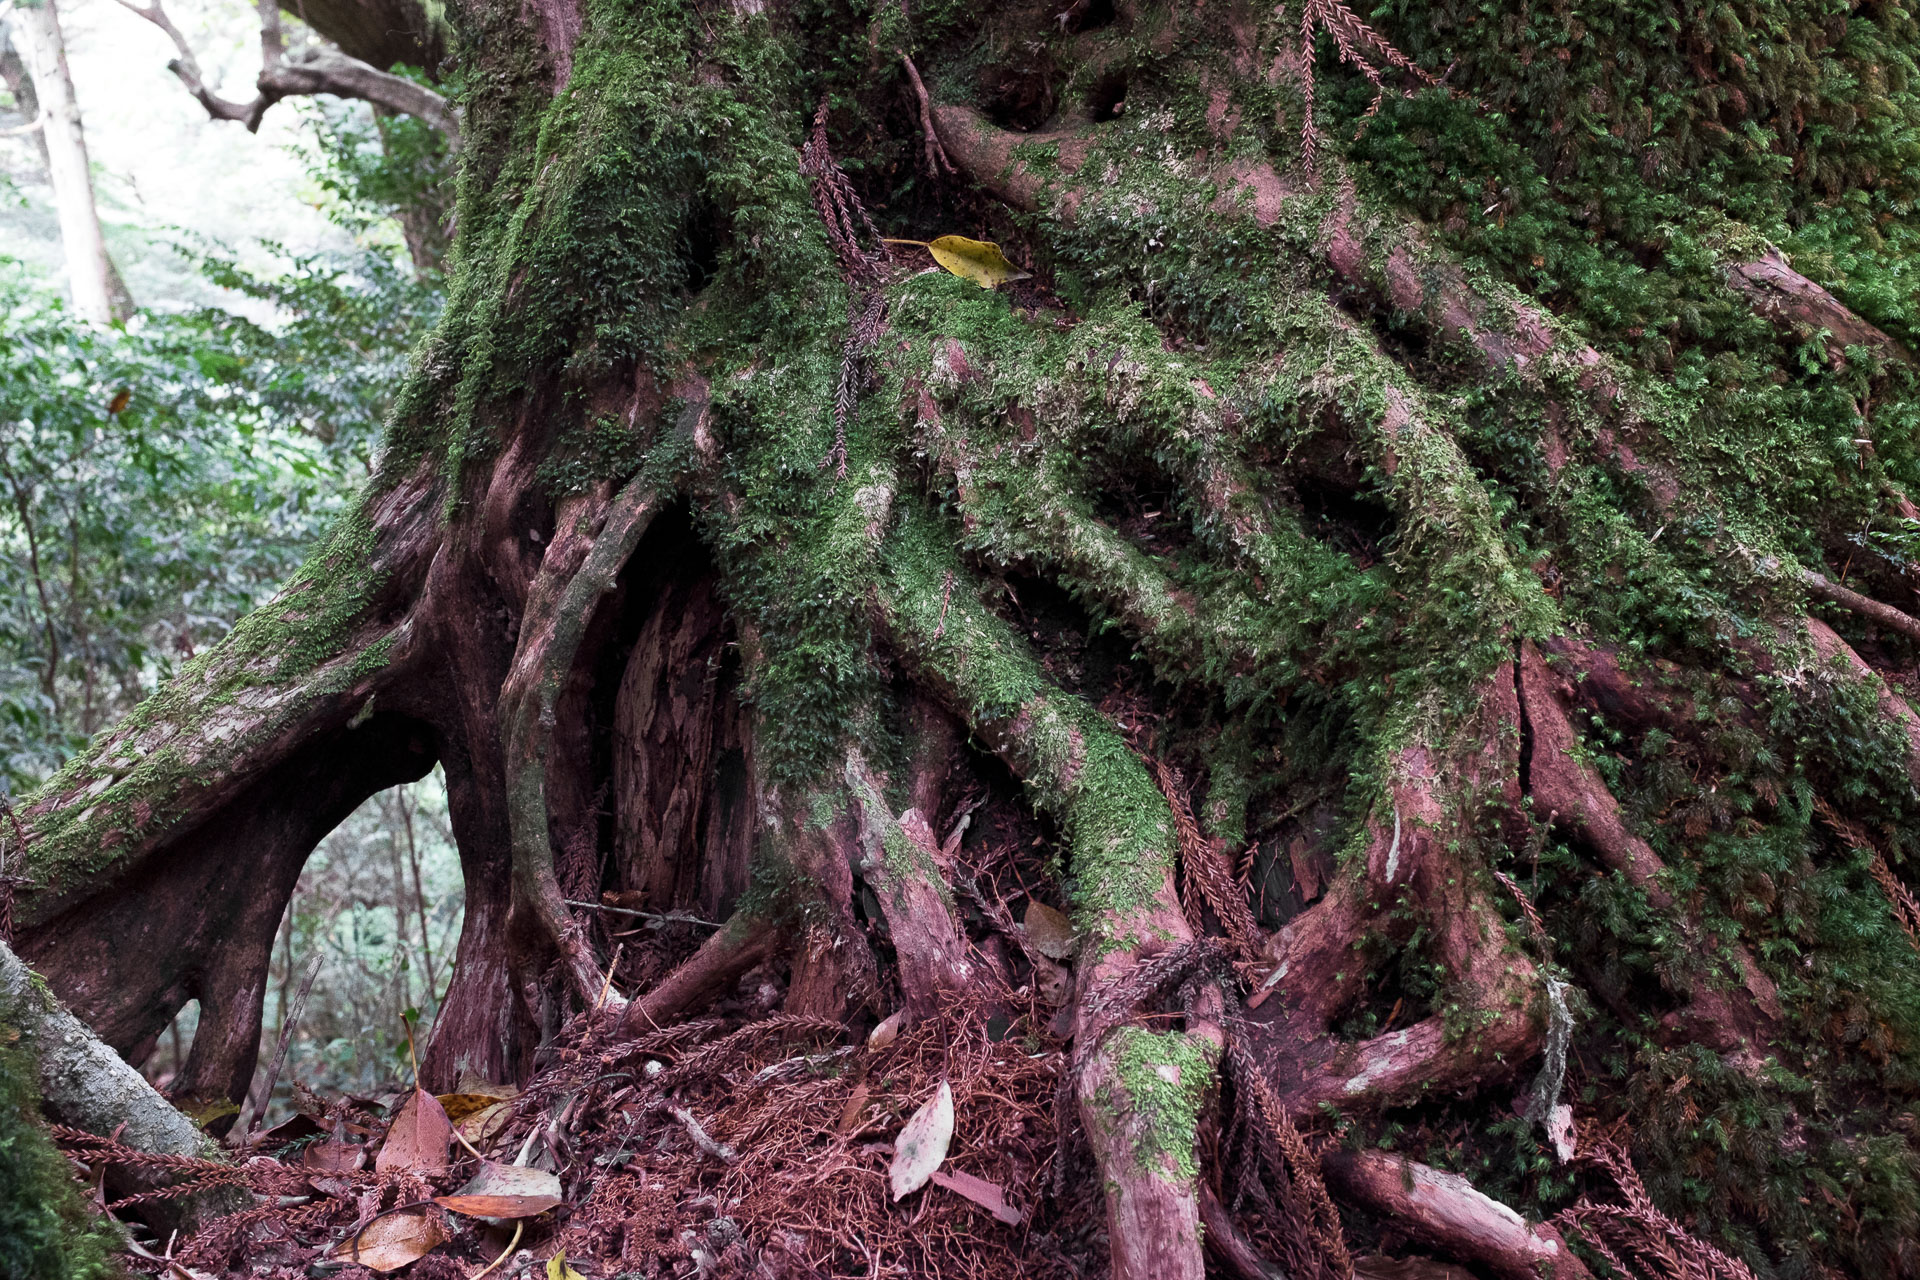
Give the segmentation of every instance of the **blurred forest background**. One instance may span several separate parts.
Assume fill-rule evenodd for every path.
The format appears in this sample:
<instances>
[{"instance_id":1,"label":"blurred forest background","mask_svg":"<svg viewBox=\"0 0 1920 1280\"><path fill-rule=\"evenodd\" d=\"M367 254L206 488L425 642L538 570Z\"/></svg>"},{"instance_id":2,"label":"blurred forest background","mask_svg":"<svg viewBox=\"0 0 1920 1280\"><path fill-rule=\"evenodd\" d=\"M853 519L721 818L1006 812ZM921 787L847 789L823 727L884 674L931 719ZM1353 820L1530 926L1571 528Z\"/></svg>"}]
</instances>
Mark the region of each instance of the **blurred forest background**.
<instances>
[{"instance_id":1,"label":"blurred forest background","mask_svg":"<svg viewBox=\"0 0 1920 1280\"><path fill-rule=\"evenodd\" d=\"M440 301L448 146L428 125L333 97L290 98L266 113L257 133L211 118L166 68L175 50L158 28L110 0L72 0L58 10L107 250L134 301L124 323L88 323L75 312L17 8L0 9L0 266L0 790L18 798L275 589L369 471L389 396ZM282 927L267 1003L262 1075L310 970L313 981L278 1081L367 1094L406 1075L408 1021L430 1025L460 931L460 878L439 775L376 796L334 832L309 863ZM253 9L223 0L182 0L169 9L212 82L244 87L261 63ZM189 1004L143 1066L164 1090L191 1041L197 1008ZM288 17L290 44L305 35Z\"/></svg>"}]
</instances>

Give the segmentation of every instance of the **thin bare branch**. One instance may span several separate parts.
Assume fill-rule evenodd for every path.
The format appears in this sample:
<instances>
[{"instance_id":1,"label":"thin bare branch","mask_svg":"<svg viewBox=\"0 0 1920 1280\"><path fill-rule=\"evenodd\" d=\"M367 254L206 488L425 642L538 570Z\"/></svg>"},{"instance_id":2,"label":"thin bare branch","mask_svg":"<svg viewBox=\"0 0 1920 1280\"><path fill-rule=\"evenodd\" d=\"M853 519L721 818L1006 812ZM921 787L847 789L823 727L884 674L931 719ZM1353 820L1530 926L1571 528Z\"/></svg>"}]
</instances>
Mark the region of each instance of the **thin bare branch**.
<instances>
[{"instance_id":1,"label":"thin bare branch","mask_svg":"<svg viewBox=\"0 0 1920 1280\"><path fill-rule=\"evenodd\" d=\"M174 45L178 56L168 63L169 68L214 120L240 121L251 131L257 131L267 109L283 98L324 94L365 101L393 112L418 117L448 137L450 145L459 145L458 123L450 103L432 89L384 71L329 47L306 47L288 52L275 0L260 0L262 68L256 82L256 96L249 102L233 101L210 89L189 41L166 13L161 0L142 5L128 0L115 0L119 5L164 31Z\"/></svg>"}]
</instances>

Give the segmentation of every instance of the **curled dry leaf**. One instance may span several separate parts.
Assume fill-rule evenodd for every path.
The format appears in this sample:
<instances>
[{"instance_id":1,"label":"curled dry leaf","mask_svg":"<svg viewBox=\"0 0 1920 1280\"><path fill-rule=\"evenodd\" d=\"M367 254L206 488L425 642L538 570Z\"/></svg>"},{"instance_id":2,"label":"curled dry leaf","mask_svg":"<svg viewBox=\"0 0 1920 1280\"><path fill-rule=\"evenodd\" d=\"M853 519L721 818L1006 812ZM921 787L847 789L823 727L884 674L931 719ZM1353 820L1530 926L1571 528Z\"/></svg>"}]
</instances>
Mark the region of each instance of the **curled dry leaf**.
<instances>
[{"instance_id":1,"label":"curled dry leaf","mask_svg":"<svg viewBox=\"0 0 1920 1280\"><path fill-rule=\"evenodd\" d=\"M377 1272L390 1272L416 1261L449 1238L438 1217L424 1208L405 1210L376 1219L357 1235L336 1246L329 1257L337 1261L353 1262Z\"/></svg>"},{"instance_id":2,"label":"curled dry leaf","mask_svg":"<svg viewBox=\"0 0 1920 1280\"><path fill-rule=\"evenodd\" d=\"M451 1194L433 1198L436 1203L447 1209L467 1215L500 1219L513 1219L534 1216L562 1204L561 1183L557 1174L528 1167L483 1161L478 1172L467 1184Z\"/></svg>"},{"instance_id":3,"label":"curled dry leaf","mask_svg":"<svg viewBox=\"0 0 1920 1280\"><path fill-rule=\"evenodd\" d=\"M874 1027L868 1038L867 1046L870 1051L877 1052L888 1047L896 1040L906 1021L906 1010L902 1009L891 1014Z\"/></svg>"},{"instance_id":4,"label":"curled dry leaf","mask_svg":"<svg viewBox=\"0 0 1920 1280\"><path fill-rule=\"evenodd\" d=\"M397 1115L375 1160L375 1171L380 1173L403 1172L434 1173L443 1172L448 1166L448 1149L452 1141L452 1126L439 1100L416 1087Z\"/></svg>"},{"instance_id":5,"label":"curled dry leaf","mask_svg":"<svg viewBox=\"0 0 1920 1280\"><path fill-rule=\"evenodd\" d=\"M1059 1008L1065 1006L1071 998L1073 985L1071 973L1067 968L1041 957L1035 966L1034 980L1036 991L1050 1007Z\"/></svg>"},{"instance_id":6,"label":"curled dry leaf","mask_svg":"<svg viewBox=\"0 0 1920 1280\"><path fill-rule=\"evenodd\" d=\"M1061 912L1037 900L1030 899L1024 914L1023 925L1031 942L1044 955L1057 961L1069 959L1077 949L1078 940L1070 920Z\"/></svg>"},{"instance_id":7,"label":"curled dry leaf","mask_svg":"<svg viewBox=\"0 0 1920 1280\"><path fill-rule=\"evenodd\" d=\"M891 1196L896 1202L924 1185L945 1160L955 1121L952 1093L949 1082L942 1080L934 1097L911 1116L896 1139L894 1154L890 1169Z\"/></svg>"},{"instance_id":8,"label":"curled dry leaf","mask_svg":"<svg viewBox=\"0 0 1920 1280\"><path fill-rule=\"evenodd\" d=\"M477 1146L495 1137L504 1130L513 1117L513 1103L504 1100L462 1119L455 1127L459 1136L471 1145Z\"/></svg>"},{"instance_id":9,"label":"curled dry leaf","mask_svg":"<svg viewBox=\"0 0 1920 1280\"><path fill-rule=\"evenodd\" d=\"M458 1092L438 1096L437 1099L451 1122L457 1127L471 1117L518 1096L518 1090L510 1087L481 1084Z\"/></svg>"}]
</instances>

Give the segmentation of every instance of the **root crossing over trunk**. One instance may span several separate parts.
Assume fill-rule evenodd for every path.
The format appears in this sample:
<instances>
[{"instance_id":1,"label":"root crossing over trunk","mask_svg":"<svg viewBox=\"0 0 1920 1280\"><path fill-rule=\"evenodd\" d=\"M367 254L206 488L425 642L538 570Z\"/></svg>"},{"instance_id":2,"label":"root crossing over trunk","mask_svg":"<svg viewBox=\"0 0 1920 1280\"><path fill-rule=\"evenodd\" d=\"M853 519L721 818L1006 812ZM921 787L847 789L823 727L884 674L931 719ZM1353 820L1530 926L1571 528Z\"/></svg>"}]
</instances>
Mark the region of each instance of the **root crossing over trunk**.
<instances>
[{"instance_id":1,"label":"root crossing over trunk","mask_svg":"<svg viewBox=\"0 0 1920 1280\"><path fill-rule=\"evenodd\" d=\"M561 954L572 993L587 1007L598 1001L604 982L582 933L569 914L556 873L547 799L546 761L553 741L556 706L568 681L595 605L608 592L659 508L652 483L637 476L610 500L586 496L562 512L526 604L512 668L498 700L504 742L515 889L531 922Z\"/></svg>"}]
</instances>

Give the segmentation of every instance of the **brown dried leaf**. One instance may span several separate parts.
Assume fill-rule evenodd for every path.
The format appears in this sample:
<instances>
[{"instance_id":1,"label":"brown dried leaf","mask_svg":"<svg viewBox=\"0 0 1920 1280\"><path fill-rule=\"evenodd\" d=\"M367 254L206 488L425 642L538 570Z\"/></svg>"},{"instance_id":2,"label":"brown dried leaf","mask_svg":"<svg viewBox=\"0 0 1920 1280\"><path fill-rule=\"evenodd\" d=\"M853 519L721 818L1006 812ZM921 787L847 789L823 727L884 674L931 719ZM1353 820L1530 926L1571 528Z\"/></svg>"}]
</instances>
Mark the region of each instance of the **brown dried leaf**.
<instances>
[{"instance_id":1,"label":"brown dried leaf","mask_svg":"<svg viewBox=\"0 0 1920 1280\"><path fill-rule=\"evenodd\" d=\"M377 1272L390 1272L416 1261L449 1238L436 1215L423 1208L400 1211L375 1220L356 1236L335 1247L330 1256L335 1260L353 1262Z\"/></svg>"},{"instance_id":2,"label":"brown dried leaf","mask_svg":"<svg viewBox=\"0 0 1920 1280\"><path fill-rule=\"evenodd\" d=\"M510 1219L534 1216L562 1204L561 1182L556 1174L534 1168L483 1161L480 1169L468 1183L452 1194L435 1197L435 1203L453 1211L473 1216Z\"/></svg>"},{"instance_id":3,"label":"brown dried leaf","mask_svg":"<svg viewBox=\"0 0 1920 1280\"><path fill-rule=\"evenodd\" d=\"M375 1171L380 1173L401 1172L439 1173L447 1168L449 1147L452 1141L452 1126L439 1102L434 1096L415 1088L397 1115L375 1160Z\"/></svg>"},{"instance_id":4,"label":"brown dried leaf","mask_svg":"<svg viewBox=\"0 0 1920 1280\"><path fill-rule=\"evenodd\" d=\"M907 1019L907 1012L903 1008L890 1015L874 1027L868 1038L867 1047L870 1052L877 1052L890 1046L897 1038Z\"/></svg>"},{"instance_id":5,"label":"brown dried leaf","mask_svg":"<svg viewBox=\"0 0 1920 1280\"><path fill-rule=\"evenodd\" d=\"M840 1137L848 1137L855 1133L863 1117L872 1092L866 1081L862 1081L856 1085L842 1110L835 1132Z\"/></svg>"},{"instance_id":6,"label":"brown dried leaf","mask_svg":"<svg viewBox=\"0 0 1920 1280\"><path fill-rule=\"evenodd\" d=\"M476 1146L493 1138L503 1131L514 1115L512 1101L501 1101L465 1118L455 1126L459 1135L469 1143Z\"/></svg>"},{"instance_id":7,"label":"brown dried leaf","mask_svg":"<svg viewBox=\"0 0 1920 1280\"><path fill-rule=\"evenodd\" d=\"M510 1087L483 1084L459 1092L436 1096L451 1123L457 1126L464 1120L503 1101L510 1100L518 1096L518 1090Z\"/></svg>"},{"instance_id":8,"label":"brown dried leaf","mask_svg":"<svg viewBox=\"0 0 1920 1280\"><path fill-rule=\"evenodd\" d=\"M1034 980L1036 990L1046 1004L1056 1008L1066 1005L1071 998L1073 985L1071 973L1066 968L1042 957L1035 965Z\"/></svg>"},{"instance_id":9,"label":"brown dried leaf","mask_svg":"<svg viewBox=\"0 0 1920 1280\"><path fill-rule=\"evenodd\" d=\"M998 1220L1010 1226L1018 1226L1023 1221L1024 1213L1008 1204L1003 1189L996 1183L958 1170L952 1172L936 1171L932 1174L932 1182L966 1198L989 1212Z\"/></svg>"},{"instance_id":10,"label":"brown dried leaf","mask_svg":"<svg viewBox=\"0 0 1920 1280\"><path fill-rule=\"evenodd\" d=\"M368 1150L365 1146L347 1143L336 1137L311 1145L301 1152L300 1163L305 1167L325 1172L340 1172L357 1170L364 1167Z\"/></svg>"},{"instance_id":11,"label":"brown dried leaf","mask_svg":"<svg viewBox=\"0 0 1920 1280\"><path fill-rule=\"evenodd\" d=\"M1023 924L1031 943L1044 955L1056 960L1067 960L1077 950L1078 940L1070 920L1061 912L1035 899L1030 899L1024 915Z\"/></svg>"}]
</instances>

